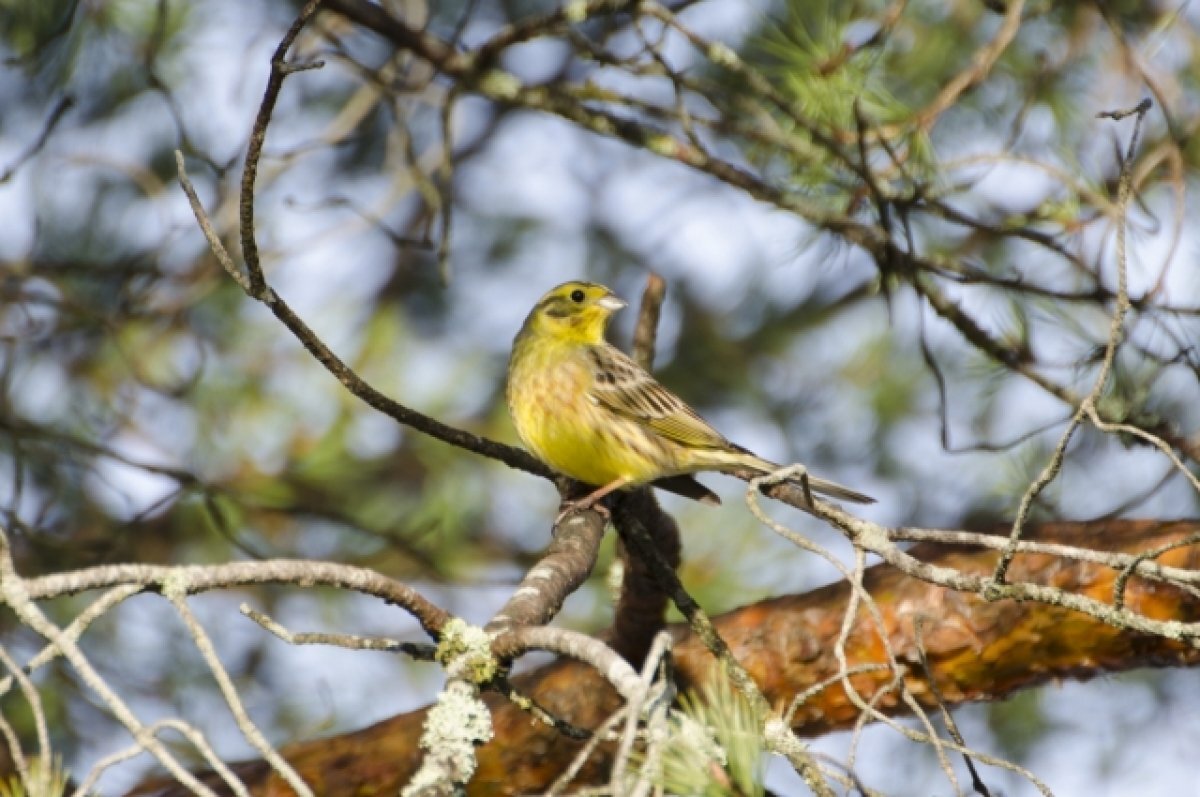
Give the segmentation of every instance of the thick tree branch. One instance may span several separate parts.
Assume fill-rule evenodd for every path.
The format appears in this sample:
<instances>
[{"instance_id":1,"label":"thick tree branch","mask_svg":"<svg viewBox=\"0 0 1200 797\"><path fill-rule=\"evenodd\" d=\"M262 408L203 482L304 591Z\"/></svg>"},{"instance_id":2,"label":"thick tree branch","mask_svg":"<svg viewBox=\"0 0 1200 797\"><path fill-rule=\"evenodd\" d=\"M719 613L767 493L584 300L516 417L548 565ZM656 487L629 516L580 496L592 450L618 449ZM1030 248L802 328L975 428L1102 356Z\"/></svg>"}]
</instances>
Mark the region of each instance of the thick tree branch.
<instances>
[{"instance_id":1,"label":"thick tree branch","mask_svg":"<svg viewBox=\"0 0 1200 797\"><path fill-rule=\"evenodd\" d=\"M556 526L553 540L538 562L529 570L504 606L493 617L486 627L489 632L496 633L512 628L542 625L556 616L566 598L580 586L592 572L606 524L605 518L598 511L585 511L570 514Z\"/></svg>"},{"instance_id":2,"label":"thick tree branch","mask_svg":"<svg viewBox=\"0 0 1200 797\"><path fill-rule=\"evenodd\" d=\"M646 530L650 544L656 549L658 561L673 571L680 565L682 546L679 529L673 518L662 510L650 490L639 490L621 498L615 505L613 521L619 533L619 554L622 562L621 587L609 636L610 644L633 664L639 667L645 658L656 634L665 627L665 616L670 595L655 573L655 565L651 558L638 555L625 540L635 525Z\"/></svg>"},{"instance_id":3,"label":"thick tree branch","mask_svg":"<svg viewBox=\"0 0 1200 797\"><path fill-rule=\"evenodd\" d=\"M887 637L900 660L920 661L915 625L922 617L937 621L922 626L921 646L947 705L1002 697L1016 690L1060 678L1076 678L1146 666L1192 666L1200 664L1200 649L1158 636L1132 633L1062 606L1012 600L991 601L911 578L885 564L868 569L863 582L887 621ZM854 724L860 713L844 692L834 651L849 593L848 585L839 582L803 595L774 598L716 617L713 624L777 712L787 708L795 696L810 690L797 709L791 726L800 734L815 735ZM317 792L330 797L348 797L365 789L391 793L413 773L423 713L415 711L341 737L293 745L283 753ZM497 738L479 750L479 770L468 791L474 796L543 790L568 764L582 743L569 740L498 697L489 696ZM555 715L580 727L597 728L620 706L620 698L591 666L562 661L515 680L523 692ZM1197 532L1195 522L1114 521L1101 524L1051 524L1028 527L1026 544L1086 545L1098 551L1128 553L1165 546ZM1068 593L1111 596L1118 571L1095 562L1070 561L1045 553L1018 552L1010 571L1014 583L1052 584ZM889 669L864 666L882 662L874 625L860 616L851 628L845 649L855 689L889 715L908 711L897 691L886 688L893 676ZM1191 622L1200 617L1200 599L1186 592L1134 576L1127 586L1126 602L1132 611L1164 621ZM982 581L993 568L999 552L922 543L907 551L914 561L955 570ZM683 684L700 684L713 673L717 663L704 643L682 627L675 627L674 663ZM257 795L274 794L281 784L260 762L234 767ZM612 748L600 745L575 782L603 782ZM1169 549L1158 559L1161 565L1192 570L1200 566L1200 548ZM920 667L905 675L909 689L927 708L937 705ZM177 786L146 784L136 794L182 795Z\"/></svg>"}]
</instances>

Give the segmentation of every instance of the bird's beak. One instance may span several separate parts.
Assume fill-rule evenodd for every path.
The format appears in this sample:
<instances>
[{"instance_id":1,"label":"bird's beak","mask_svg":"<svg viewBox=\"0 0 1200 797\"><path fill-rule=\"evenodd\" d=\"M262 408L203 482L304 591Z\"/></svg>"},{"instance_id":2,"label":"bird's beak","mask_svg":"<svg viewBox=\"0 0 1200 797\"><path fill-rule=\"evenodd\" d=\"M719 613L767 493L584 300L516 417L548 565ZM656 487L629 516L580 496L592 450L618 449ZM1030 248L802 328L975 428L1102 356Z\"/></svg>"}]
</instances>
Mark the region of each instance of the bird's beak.
<instances>
[{"instance_id":1,"label":"bird's beak","mask_svg":"<svg viewBox=\"0 0 1200 797\"><path fill-rule=\"evenodd\" d=\"M598 300L597 305L611 312L614 312L627 306L627 302L612 294L610 294Z\"/></svg>"}]
</instances>

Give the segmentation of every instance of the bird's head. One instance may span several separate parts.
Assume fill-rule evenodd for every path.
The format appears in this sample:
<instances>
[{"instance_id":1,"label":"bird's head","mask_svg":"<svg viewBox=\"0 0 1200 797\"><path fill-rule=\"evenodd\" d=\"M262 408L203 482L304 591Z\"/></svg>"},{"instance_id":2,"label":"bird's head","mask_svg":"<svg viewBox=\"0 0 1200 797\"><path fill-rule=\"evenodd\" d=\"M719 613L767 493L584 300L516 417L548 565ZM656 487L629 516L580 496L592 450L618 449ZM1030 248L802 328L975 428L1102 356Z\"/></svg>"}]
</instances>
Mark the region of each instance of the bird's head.
<instances>
[{"instance_id":1,"label":"bird's head","mask_svg":"<svg viewBox=\"0 0 1200 797\"><path fill-rule=\"evenodd\" d=\"M612 313L626 306L626 302L622 300L606 287L595 283L572 281L557 286L544 295L535 306L526 320L523 331L552 336L564 341L594 344L602 341L607 323Z\"/></svg>"}]
</instances>

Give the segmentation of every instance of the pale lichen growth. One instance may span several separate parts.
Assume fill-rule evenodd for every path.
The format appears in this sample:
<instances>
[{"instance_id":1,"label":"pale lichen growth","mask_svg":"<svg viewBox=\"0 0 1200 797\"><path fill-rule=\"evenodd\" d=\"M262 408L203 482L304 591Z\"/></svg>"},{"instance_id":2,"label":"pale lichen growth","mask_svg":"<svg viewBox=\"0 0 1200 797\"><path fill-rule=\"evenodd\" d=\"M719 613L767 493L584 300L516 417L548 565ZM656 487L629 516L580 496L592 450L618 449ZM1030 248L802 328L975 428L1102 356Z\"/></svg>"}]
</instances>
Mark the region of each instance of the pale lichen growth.
<instances>
[{"instance_id":1,"label":"pale lichen growth","mask_svg":"<svg viewBox=\"0 0 1200 797\"><path fill-rule=\"evenodd\" d=\"M514 692L507 695L508 700L522 710L528 712L532 712L538 707L529 697L519 693Z\"/></svg>"},{"instance_id":2,"label":"pale lichen growth","mask_svg":"<svg viewBox=\"0 0 1200 797\"><path fill-rule=\"evenodd\" d=\"M168 599L175 599L184 598L188 594L189 586L188 580L182 572L175 570L167 575L167 576L162 582L160 589L161 594Z\"/></svg>"},{"instance_id":3,"label":"pale lichen growth","mask_svg":"<svg viewBox=\"0 0 1200 797\"><path fill-rule=\"evenodd\" d=\"M739 59L736 53L728 46L720 42L715 42L710 44L707 50L707 55L710 61L716 65L731 68L738 66Z\"/></svg>"},{"instance_id":4,"label":"pale lichen growth","mask_svg":"<svg viewBox=\"0 0 1200 797\"><path fill-rule=\"evenodd\" d=\"M1178 621L1168 621L1163 623L1161 634L1165 637L1172 640L1177 641L1194 638L1195 634L1189 630L1185 624Z\"/></svg>"},{"instance_id":5,"label":"pale lichen growth","mask_svg":"<svg viewBox=\"0 0 1200 797\"><path fill-rule=\"evenodd\" d=\"M605 585L611 598L615 603L619 598L622 591L625 578L625 567L623 562L619 559L615 559L607 572L605 580Z\"/></svg>"},{"instance_id":6,"label":"pale lichen growth","mask_svg":"<svg viewBox=\"0 0 1200 797\"><path fill-rule=\"evenodd\" d=\"M475 749L492 738L493 733L490 713L473 685L460 680L451 680L426 715L420 746L429 756L424 765L401 792L402 797L412 797L452 793L448 788L449 783L463 784L470 780L477 766Z\"/></svg>"},{"instance_id":7,"label":"pale lichen growth","mask_svg":"<svg viewBox=\"0 0 1200 797\"><path fill-rule=\"evenodd\" d=\"M463 678L477 684L490 682L496 675L500 666L491 652L489 635L480 627L473 626L458 618L454 618L444 626L437 648L436 659L452 671L452 675Z\"/></svg>"},{"instance_id":8,"label":"pale lichen growth","mask_svg":"<svg viewBox=\"0 0 1200 797\"><path fill-rule=\"evenodd\" d=\"M522 83L514 74L498 69L494 69L487 72L480 81L479 86L482 93L494 99L509 100L515 99L521 91Z\"/></svg>"},{"instance_id":9,"label":"pale lichen growth","mask_svg":"<svg viewBox=\"0 0 1200 797\"><path fill-rule=\"evenodd\" d=\"M564 17L569 24L577 24L581 23L587 19L588 5L586 0L570 0L563 8Z\"/></svg>"},{"instance_id":10,"label":"pale lichen growth","mask_svg":"<svg viewBox=\"0 0 1200 797\"><path fill-rule=\"evenodd\" d=\"M647 137L646 143L647 149L656 154L666 157L673 157L677 152L679 148L676 139L670 135L666 134L658 134Z\"/></svg>"},{"instance_id":11,"label":"pale lichen growth","mask_svg":"<svg viewBox=\"0 0 1200 797\"><path fill-rule=\"evenodd\" d=\"M785 722L779 716L774 716L767 719L763 728L763 738L769 749L775 752L781 752L796 744L800 743Z\"/></svg>"},{"instance_id":12,"label":"pale lichen growth","mask_svg":"<svg viewBox=\"0 0 1200 797\"><path fill-rule=\"evenodd\" d=\"M695 752L697 756L710 760L722 767L726 766L728 760L726 752L717 741L714 730L709 726L702 723L684 713L675 714L676 723L676 743Z\"/></svg>"}]
</instances>

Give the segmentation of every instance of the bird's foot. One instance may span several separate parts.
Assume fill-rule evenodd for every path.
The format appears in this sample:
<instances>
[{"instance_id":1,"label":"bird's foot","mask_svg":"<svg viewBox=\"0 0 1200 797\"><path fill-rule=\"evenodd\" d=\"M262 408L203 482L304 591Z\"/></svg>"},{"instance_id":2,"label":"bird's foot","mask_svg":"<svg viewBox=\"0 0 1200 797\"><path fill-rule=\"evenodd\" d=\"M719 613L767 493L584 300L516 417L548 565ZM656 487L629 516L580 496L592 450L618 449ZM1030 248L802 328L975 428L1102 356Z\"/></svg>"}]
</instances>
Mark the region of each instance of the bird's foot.
<instances>
[{"instance_id":1,"label":"bird's foot","mask_svg":"<svg viewBox=\"0 0 1200 797\"><path fill-rule=\"evenodd\" d=\"M602 518L606 521L611 517L611 513L604 505L600 504L600 500L612 493L629 485L631 480L625 477L621 477L612 481L581 498L569 501L564 501L560 512L555 521L555 527L571 514L591 509L601 514Z\"/></svg>"},{"instance_id":2,"label":"bird's foot","mask_svg":"<svg viewBox=\"0 0 1200 797\"><path fill-rule=\"evenodd\" d=\"M591 509L598 513L607 521L611 516L610 510L601 503L598 503L600 497L594 496L587 496L573 501L564 501L561 509L554 522L555 528L571 515Z\"/></svg>"}]
</instances>

